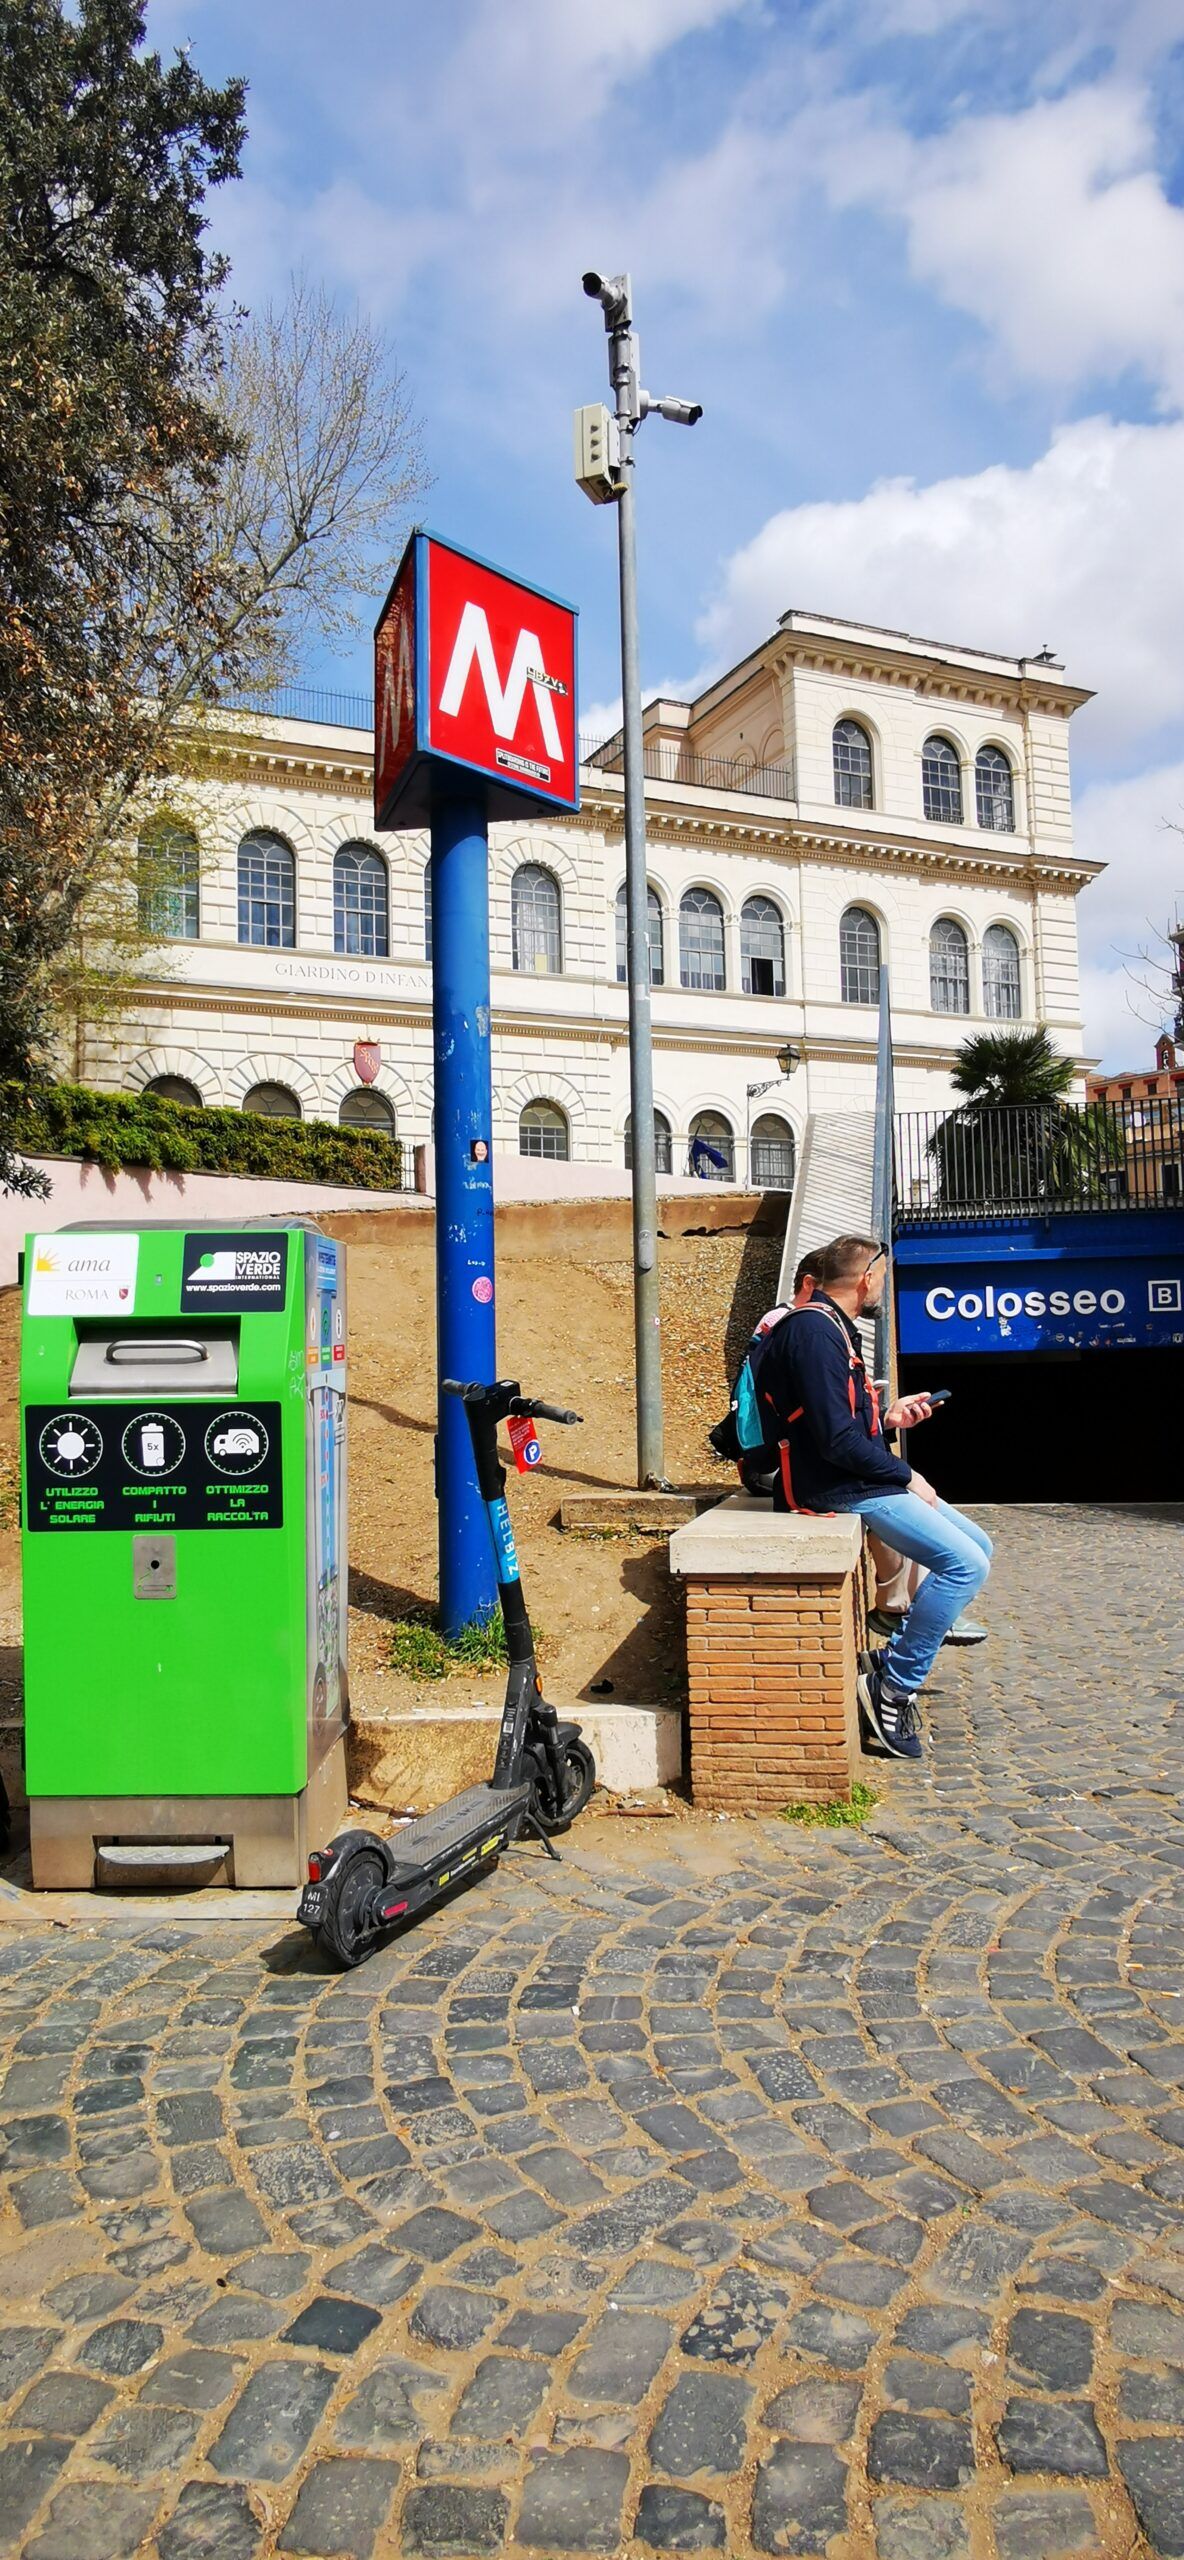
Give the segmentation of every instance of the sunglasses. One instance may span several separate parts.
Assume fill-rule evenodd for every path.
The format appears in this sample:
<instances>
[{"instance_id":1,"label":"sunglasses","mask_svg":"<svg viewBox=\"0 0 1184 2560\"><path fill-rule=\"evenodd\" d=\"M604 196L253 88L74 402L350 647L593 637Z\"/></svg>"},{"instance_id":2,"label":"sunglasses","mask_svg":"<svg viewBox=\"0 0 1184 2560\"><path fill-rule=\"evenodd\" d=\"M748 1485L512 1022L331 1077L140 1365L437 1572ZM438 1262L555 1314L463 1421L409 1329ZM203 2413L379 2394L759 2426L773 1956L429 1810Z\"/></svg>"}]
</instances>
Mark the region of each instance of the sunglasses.
<instances>
[{"instance_id":1,"label":"sunglasses","mask_svg":"<svg viewBox=\"0 0 1184 2560\"><path fill-rule=\"evenodd\" d=\"M887 1259L887 1247L881 1246L864 1268L860 1276L864 1278L868 1277L875 1268L878 1261Z\"/></svg>"}]
</instances>

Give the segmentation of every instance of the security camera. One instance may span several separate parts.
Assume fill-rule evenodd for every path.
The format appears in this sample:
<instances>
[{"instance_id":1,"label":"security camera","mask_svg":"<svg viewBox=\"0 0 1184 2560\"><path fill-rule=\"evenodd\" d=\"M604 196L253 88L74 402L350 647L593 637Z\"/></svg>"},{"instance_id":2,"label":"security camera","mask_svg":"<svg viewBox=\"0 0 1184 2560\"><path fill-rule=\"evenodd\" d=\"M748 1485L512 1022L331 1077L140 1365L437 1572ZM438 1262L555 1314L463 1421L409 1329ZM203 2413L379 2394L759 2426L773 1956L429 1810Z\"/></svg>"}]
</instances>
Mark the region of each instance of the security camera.
<instances>
[{"instance_id":1,"label":"security camera","mask_svg":"<svg viewBox=\"0 0 1184 2560\"><path fill-rule=\"evenodd\" d=\"M586 271L582 278L584 292L589 298L598 300L603 308L607 328L612 332L627 329L631 321L629 276L624 273L608 278L595 271Z\"/></svg>"},{"instance_id":2,"label":"security camera","mask_svg":"<svg viewBox=\"0 0 1184 2560\"><path fill-rule=\"evenodd\" d=\"M702 404L690 402L670 396L658 398L642 393L642 414L657 413L669 422L692 426L700 420L703 414Z\"/></svg>"}]
</instances>

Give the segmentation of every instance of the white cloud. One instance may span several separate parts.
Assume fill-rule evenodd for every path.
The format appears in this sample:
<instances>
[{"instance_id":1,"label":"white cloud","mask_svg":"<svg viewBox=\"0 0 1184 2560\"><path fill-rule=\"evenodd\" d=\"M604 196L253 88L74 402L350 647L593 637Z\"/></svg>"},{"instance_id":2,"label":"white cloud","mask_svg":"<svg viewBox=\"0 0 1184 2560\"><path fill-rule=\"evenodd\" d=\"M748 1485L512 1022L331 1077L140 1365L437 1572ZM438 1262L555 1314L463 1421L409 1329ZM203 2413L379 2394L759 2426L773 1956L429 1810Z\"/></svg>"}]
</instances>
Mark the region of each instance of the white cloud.
<instances>
[{"instance_id":1,"label":"white cloud","mask_svg":"<svg viewBox=\"0 0 1184 2560\"><path fill-rule=\"evenodd\" d=\"M1078 716L1092 755L1129 746L1180 718L1184 639L1184 423L1129 425L1098 416L1061 429L1045 454L1029 467L999 465L922 487L904 479L878 484L859 500L812 503L777 513L726 565L719 597L698 627L715 667L734 662L795 605L1012 654L1032 654L1049 641L1065 661L1070 679L1095 688L1099 700Z\"/></svg>"},{"instance_id":2,"label":"white cloud","mask_svg":"<svg viewBox=\"0 0 1184 2560\"><path fill-rule=\"evenodd\" d=\"M981 323L1017 375L1054 384L1092 382L1140 369L1174 404L1184 399L1184 212L1169 201L1157 170L1148 97L1135 86L1113 80L1088 83L1010 114L964 115L939 134L915 141L898 125L831 108L813 124L812 146L831 199L837 206L869 205L904 224L914 276Z\"/></svg>"},{"instance_id":3,"label":"white cloud","mask_svg":"<svg viewBox=\"0 0 1184 2560\"><path fill-rule=\"evenodd\" d=\"M1162 937L1165 926L1184 910L1184 836L1175 830L1184 827L1184 761L1174 761L1123 780L1093 783L1079 795L1074 813L1078 848L1090 858L1106 863L1108 869L1081 894L1077 909L1082 965L1082 992L1087 1048L1112 1068L1150 1065L1155 1031L1169 1015Z\"/></svg>"}]
</instances>

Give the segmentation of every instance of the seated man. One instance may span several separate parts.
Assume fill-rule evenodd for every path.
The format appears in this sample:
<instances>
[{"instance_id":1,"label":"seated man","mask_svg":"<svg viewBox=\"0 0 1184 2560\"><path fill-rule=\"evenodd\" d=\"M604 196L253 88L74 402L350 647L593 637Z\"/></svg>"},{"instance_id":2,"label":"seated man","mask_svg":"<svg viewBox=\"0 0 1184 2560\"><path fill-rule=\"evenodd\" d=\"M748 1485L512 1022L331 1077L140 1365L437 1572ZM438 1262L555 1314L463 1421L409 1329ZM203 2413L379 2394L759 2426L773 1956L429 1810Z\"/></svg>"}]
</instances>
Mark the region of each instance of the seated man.
<instances>
[{"instance_id":1,"label":"seated man","mask_svg":"<svg viewBox=\"0 0 1184 2560\"><path fill-rule=\"evenodd\" d=\"M861 1655L858 1692L867 1733L889 1755L915 1760L922 1756L916 1700L948 1631L987 1577L992 1543L978 1526L939 1500L930 1487L914 1489L911 1467L886 1444L885 1431L914 1427L932 1411L925 1397L902 1397L880 1418L878 1399L866 1373L856 1321L878 1307L886 1280L886 1250L872 1238L840 1236L815 1259L820 1273L810 1301L778 1326L761 1358L760 1395L777 1433L780 1461L774 1508L857 1512L898 1553L929 1568L899 1630L879 1655Z\"/></svg>"}]
</instances>

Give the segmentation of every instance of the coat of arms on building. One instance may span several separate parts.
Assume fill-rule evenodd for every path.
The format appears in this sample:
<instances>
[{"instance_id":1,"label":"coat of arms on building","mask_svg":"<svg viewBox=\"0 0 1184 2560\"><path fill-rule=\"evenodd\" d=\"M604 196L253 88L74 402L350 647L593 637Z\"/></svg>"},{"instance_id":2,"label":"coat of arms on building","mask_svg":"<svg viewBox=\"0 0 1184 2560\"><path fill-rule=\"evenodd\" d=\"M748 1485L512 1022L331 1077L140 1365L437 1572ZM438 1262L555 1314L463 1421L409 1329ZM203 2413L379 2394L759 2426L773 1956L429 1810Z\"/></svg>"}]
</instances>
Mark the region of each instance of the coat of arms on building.
<instances>
[{"instance_id":1,"label":"coat of arms on building","mask_svg":"<svg viewBox=\"0 0 1184 2560\"><path fill-rule=\"evenodd\" d=\"M353 1046L353 1060L356 1072L361 1083L368 1086L375 1081L381 1064L381 1051L379 1042L358 1040Z\"/></svg>"}]
</instances>

